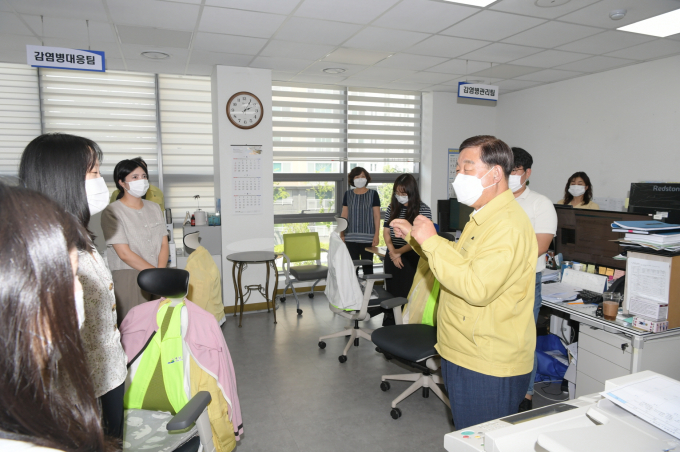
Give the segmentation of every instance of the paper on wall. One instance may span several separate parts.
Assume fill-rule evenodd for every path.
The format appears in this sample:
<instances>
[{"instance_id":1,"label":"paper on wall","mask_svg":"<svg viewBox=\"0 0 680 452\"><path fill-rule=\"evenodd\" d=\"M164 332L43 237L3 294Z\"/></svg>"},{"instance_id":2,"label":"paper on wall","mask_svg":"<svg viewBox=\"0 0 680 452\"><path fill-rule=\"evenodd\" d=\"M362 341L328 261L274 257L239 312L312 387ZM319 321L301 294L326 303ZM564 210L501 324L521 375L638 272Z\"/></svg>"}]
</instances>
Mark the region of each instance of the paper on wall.
<instances>
[{"instance_id":1,"label":"paper on wall","mask_svg":"<svg viewBox=\"0 0 680 452\"><path fill-rule=\"evenodd\" d=\"M244 146L232 146L232 178L233 214L237 215L248 214L262 214L262 153L261 146L249 145Z\"/></svg>"}]
</instances>

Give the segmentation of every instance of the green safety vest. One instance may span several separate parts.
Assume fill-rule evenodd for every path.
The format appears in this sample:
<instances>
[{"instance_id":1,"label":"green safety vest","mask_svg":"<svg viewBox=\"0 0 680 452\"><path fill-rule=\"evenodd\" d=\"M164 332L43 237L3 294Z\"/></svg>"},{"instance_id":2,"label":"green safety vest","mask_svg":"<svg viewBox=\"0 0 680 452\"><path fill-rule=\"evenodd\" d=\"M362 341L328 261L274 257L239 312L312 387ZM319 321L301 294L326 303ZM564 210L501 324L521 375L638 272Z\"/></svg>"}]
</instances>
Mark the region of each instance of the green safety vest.
<instances>
[{"instance_id":1,"label":"green safety vest","mask_svg":"<svg viewBox=\"0 0 680 452\"><path fill-rule=\"evenodd\" d=\"M145 349L138 368L131 384L124 396L124 408L129 409L144 409L168 411L175 415L188 402L184 387L184 367L180 315L184 302L172 308L168 302L157 311L157 321L159 328ZM160 383L161 375L165 393L161 393L156 383ZM150 393L146 393L153 380L153 384Z\"/></svg>"},{"instance_id":2,"label":"green safety vest","mask_svg":"<svg viewBox=\"0 0 680 452\"><path fill-rule=\"evenodd\" d=\"M421 324L425 324L427 325L434 326L435 321L434 317L437 304L438 294L439 296L440 285L438 280L434 279L433 287L428 297L421 321Z\"/></svg>"}]
</instances>

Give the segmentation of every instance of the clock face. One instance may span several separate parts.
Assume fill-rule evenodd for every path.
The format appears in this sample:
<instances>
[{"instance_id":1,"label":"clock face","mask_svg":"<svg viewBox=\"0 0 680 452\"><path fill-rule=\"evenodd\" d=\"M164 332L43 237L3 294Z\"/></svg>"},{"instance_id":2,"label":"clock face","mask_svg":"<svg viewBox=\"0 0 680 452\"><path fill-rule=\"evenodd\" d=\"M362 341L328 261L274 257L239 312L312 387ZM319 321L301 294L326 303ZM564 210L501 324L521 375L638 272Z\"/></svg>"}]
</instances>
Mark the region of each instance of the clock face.
<instances>
[{"instance_id":1,"label":"clock face","mask_svg":"<svg viewBox=\"0 0 680 452\"><path fill-rule=\"evenodd\" d=\"M254 94L246 92L240 92L233 95L229 100L226 109L227 115L231 123L237 127L244 129L248 129L253 128L259 124L263 116L262 104Z\"/></svg>"}]
</instances>

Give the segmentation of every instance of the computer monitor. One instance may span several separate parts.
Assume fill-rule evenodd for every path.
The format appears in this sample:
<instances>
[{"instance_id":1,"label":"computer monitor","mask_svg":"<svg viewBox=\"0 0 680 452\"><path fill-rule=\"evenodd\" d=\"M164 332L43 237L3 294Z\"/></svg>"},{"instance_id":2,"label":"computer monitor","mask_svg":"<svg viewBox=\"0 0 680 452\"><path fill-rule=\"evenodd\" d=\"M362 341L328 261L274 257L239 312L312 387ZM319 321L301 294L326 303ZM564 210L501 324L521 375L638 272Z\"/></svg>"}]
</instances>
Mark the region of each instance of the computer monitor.
<instances>
[{"instance_id":1,"label":"computer monitor","mask_svg":"<svg viewBox=\"0 0 680 452\"><path fill-rule=\"evenodd\" d=\"M470 214L475 210L471 207L457 201L457 198L449 198L449 230L454 231L458 230L462 231L470 218Z\"/></svg>"},{"instance_id":2,"label":"computer monitor","mask_svg":"<svg viewBox=\"0 0 680 452\"><path fill-rule=\"evenodd\" d=\"M625 269L626 261L612 259L624 251L618 242L612 241L622 238L621 233L612 232L611 224L616 221L636 221L649 219L648 215L616 211L611 211L580 209L574 209L570 206L555 205L558 218L558 226L555 241L555 254L562 253L564 260L598 265L618 269Z\"/></svg>"}]
</instances>

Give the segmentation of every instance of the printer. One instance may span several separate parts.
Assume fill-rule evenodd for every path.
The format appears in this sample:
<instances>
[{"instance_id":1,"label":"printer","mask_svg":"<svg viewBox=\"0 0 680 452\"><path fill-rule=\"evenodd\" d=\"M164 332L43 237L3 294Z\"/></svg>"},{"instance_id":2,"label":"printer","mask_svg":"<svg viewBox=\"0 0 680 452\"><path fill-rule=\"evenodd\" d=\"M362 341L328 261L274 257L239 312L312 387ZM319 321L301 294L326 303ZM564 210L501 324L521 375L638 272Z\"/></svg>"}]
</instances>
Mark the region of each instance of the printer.
<instances>
[{"instance_id":1,"label":"printer","mask_svg":"<svg viewBox=\"0 0 680 452\"><path fill-rule=\"evenodd\" d=\"M642 372L608 380L603 393L590 395L498 419L446 434L444 440L444 446L447 452L524 452L531 451L552 452L631 451L680 451L680 428L673 430L680 422L680 403L679 382L650 371ZM672 390L656 389L662 392L663 403L658 403L659 398L654 399L653 388L659 388L658 381L672 384ZM630 405L623 400L625 396L616 390L631 394Z\"/></svg>"}]
</instances>

